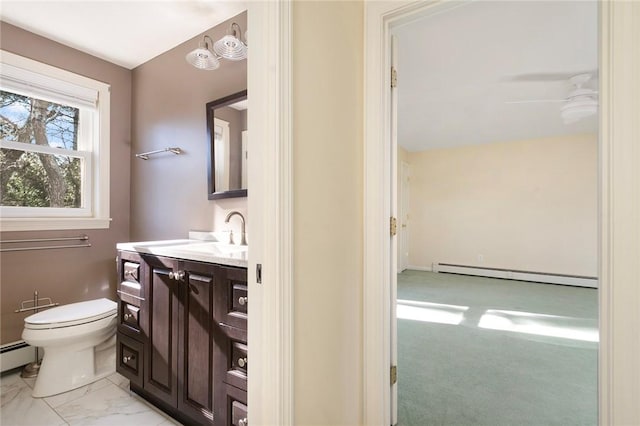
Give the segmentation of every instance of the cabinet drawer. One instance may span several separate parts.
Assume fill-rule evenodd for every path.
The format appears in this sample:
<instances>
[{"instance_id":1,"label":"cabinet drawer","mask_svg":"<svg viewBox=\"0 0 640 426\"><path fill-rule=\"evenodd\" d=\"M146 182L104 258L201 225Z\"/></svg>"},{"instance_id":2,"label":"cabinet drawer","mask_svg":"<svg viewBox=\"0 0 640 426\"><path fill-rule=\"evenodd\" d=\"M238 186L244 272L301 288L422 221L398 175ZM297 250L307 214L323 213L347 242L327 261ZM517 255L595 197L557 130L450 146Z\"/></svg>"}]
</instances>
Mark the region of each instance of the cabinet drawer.
<instances>
[{"instance_id":1,"label":"cabinet drawer","mask_svg":"<svg viewBox=\"0 0 640 426\"><path fill-rule=\"evenodd\" d=\"M142 278L141 269L141 258L139 254L125 251L118 251L118 273L119 281L127 281L140 283Z\"/></svg>"},{"instance_id":2,"label":"cabinet drawer","mask_svg":"<svg viewBox=\"0 0 640 426\"><path fill-rule=\"evenodd\" d=\"M246 315L248 311L248 293L246 284L234 283L231 290L231 308L232 312L241 313Z\"/></svg>"},{"instance_id":3,"label":"cabinet drawer","mask_svg":"<svg viewBox=\"0 0 640 426\"><path fill-rule=\"evenodd\" d=\"M141 331L140 330L139 315L140 308L124 301L120 301L119 324L130 328L137 332Z\"/></svg>"},{"instance_id":4,"label":"cabinet drawer","mask_svg":"<svg viewBox=\"0 0 640 426\"><path fill-rule=\"evenodd\" d=\"M123 279L127 281L140 282L140 264L136 262L125 261L123 265Z\"/></svg>"},{"instance_id":5,"label":"cabinet drawer","mask_svg":"<svg viewBox=\"0 0 640 426\"><path fill-rule=\"evenodd\" d=\"M143 370L142 372L143 349L143 344L133 339L118 333L117 338L116 371L129 379L134 385L142 386Z\"/></svg>"},{"instance_id":6,"label":"cabinet drawer","mask_svg":"<svg viewBox=\"0 0 640 426\"><path fill-rule=\"evenodd\" d=\"M231 404L231 424L235 426L248 426L247 415L247 406L239 401L234 400Z\"/></svg>"},{"instance_id":7,"label":"cabinet drawer","mask_svg":"<svg viewBox=\"0 0 640 426\"><path fill-rule=\"evenodd\" d=\"M215 339L217 350L215 357L215 371L214 376L223 382L246 391L247 387L248 355L246 341L246 331L230 327L222 324L215 335Z\"/></svg>"},{"instance_id":8,"label":"cabinet drawer","mask_svg":"<svg viewBox=\"0 0 640 426\"><path fill-rule=\"evenodd\" d=\"M231 362L230 369L244 375L246 380L247 366L248 362L247 347L245 344L238 342L233 341L231 344Z\"/></svg>"},{"instance_id":9,"label":"cabinet drawer","mask_svg":"<svg viewBox=\"0 0 640 426\"><path fill-rule=\"evenodd\" d=\"M247 326L248 305L249 303L247 281L247 269L224 267L218 267L216 271L216 318L217 322L226 324L233 327L246 330Z\"/></svg>"},{"instance_id":10,"label":"cabinet drawer","mask_svg":"<svg viewBox=\"0 0 640 426\"><path fill-rule=\"evenodd\" d=\"M216 401L214 415L214 424L217 426L248 426L247 419L247 392L229 385L224 385L216 389L215 397Z\"/></svg>"},{"instance_id":11,"label":"cabinet drawer","mask_svg":"<svg viewBox=\"0 0 640 426\"><path fill-rule=\"evenodd\" d=\"M229 342L227 356L227 368L223 379L226 383L247 391L247 373L248 363L247 346L243 343L229 339Z\"/></svg>"}]
</instances>

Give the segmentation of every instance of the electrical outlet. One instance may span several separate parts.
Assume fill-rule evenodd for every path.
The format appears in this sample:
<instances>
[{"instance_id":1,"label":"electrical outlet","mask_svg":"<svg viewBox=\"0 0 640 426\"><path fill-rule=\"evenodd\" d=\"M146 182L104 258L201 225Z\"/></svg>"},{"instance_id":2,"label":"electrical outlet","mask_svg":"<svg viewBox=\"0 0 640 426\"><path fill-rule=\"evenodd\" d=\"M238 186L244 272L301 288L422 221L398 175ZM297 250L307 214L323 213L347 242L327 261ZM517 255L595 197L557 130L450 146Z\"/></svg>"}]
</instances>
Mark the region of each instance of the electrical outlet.
<instances>
[{"instance_id":1,"label":"electrical outlet","mask_svg":"<svg viewBox=\"0 0 640 426\"><path fill-rule=\"evenodd\" d=\"M478 262L482 263L484 260L484 255L480 254L478 254L477 257Z\"/></svg>"}]
</instances>

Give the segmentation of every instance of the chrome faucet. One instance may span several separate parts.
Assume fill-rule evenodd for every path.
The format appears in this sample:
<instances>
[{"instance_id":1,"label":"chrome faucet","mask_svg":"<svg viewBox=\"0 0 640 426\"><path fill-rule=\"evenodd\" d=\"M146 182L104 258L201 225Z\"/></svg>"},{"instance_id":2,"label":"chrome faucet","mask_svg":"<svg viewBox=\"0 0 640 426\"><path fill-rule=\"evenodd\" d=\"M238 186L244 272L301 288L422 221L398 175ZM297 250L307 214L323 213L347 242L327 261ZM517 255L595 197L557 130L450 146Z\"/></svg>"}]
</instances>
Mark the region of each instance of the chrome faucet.
<instances>
[{"instance_id":1,"label":"chrome faucet","mask_svg":"<svg viewBox=\"0 0 640 426\"><path fill-rule=\"evenodd\" d=\"M240 245L247 245L246 239L245 224L245 219L243 215L240 212L236 211L232 211L226 216L225 221L225 223L228 224L232 216L237 215L240 217L241 221L241 240ZM232 243L232 241L229 242Z\"/></svg>"}]
</instances>

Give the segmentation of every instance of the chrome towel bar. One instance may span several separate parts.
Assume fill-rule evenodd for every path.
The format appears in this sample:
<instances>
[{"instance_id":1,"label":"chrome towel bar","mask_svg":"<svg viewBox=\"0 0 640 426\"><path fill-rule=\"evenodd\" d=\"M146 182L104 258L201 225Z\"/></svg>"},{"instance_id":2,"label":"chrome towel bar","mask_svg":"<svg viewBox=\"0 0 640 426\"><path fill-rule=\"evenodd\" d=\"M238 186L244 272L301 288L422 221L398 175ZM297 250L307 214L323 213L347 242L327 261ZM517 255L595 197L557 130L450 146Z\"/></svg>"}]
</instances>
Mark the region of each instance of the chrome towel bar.
<instances>
[{"instance_id":1,"label":"chrome towel bar","mask_svg":"<svg viewBox=\"0 0 640 426\"><path fill-rule=\"evenodd\" d=\"M0 241L0 244L9 244L32 243L54 242L67 241L81 241L86 243L67 245L48 245L38 246L14 247L0 248L0 252L21 251L53 249L74 248L91 247L91 244L87 242L90 238L86 235L79 235L81 236L67 237L45 238L26 239L4 240Z\"/></svg>"},{"instance_id":2,"label":"chrome towel bar","mask_svg":"<svg viewBox=\"0 0 640 426\"><path fill-rule=\"evenodd\" d=\"M148 160L150 155L152 155L165 152L171 152L177 155L182 153L183 151L178 147L168 147L163 149L136 154L135 155L136 157L144 160Z\"/></svg>"}]
</instances>

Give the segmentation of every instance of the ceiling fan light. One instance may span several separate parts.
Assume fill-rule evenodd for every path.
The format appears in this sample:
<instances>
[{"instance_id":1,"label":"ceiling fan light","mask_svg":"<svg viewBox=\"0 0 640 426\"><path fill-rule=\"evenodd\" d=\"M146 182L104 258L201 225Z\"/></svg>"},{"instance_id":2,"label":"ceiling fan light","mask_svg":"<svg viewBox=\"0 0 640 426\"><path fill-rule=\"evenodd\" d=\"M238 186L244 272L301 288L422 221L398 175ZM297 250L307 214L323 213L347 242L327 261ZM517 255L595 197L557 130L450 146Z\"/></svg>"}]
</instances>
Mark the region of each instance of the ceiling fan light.
<instances>
[{"instance_id":1,"label":"ceiling fan light","mask_svg":"<svg viewBox=\"0 0 640 426\"><path fill-rule=\"evenodd\" d=\"M577 122L583 119L596 114L598 110L598 102L592 98L584 98L582 99L575 99L564 105L561 109L561 115L565 124L569 124Z\"/></svg>"}]
</instances>

